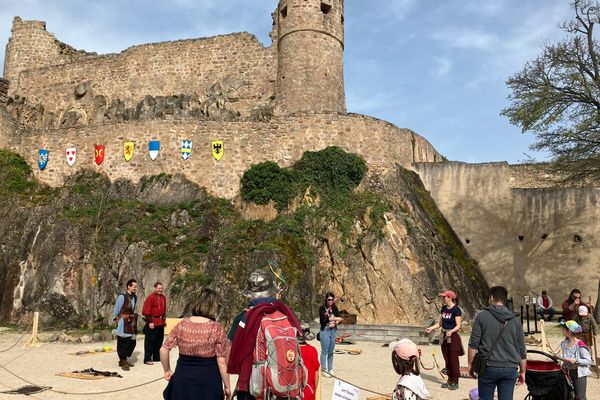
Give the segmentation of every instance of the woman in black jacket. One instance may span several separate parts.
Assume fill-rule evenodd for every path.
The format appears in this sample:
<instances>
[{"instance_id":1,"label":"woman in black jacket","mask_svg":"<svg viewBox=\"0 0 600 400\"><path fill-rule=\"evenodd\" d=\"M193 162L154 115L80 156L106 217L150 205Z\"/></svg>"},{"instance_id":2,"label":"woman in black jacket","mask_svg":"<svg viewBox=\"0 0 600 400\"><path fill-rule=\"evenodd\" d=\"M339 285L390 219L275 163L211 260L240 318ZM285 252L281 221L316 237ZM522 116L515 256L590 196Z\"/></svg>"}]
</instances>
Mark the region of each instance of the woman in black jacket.
<instances>
[{"instance_id":1,"label":"woman in black jacket","mask_svg":"<svg viewBox=\"0 0 600 400\"><path fill-rule=\"evenodd\" d=\"M320 359L322 371L322 374L327 377L334 375L333 368L333 356L337 331L337 327L342 321L339 311L335 304L335 297L333 293L329 292L325 296L325 304L321 306L319 310L320 318L320 327L321 355Z\"/></svg>"}]
</instances>

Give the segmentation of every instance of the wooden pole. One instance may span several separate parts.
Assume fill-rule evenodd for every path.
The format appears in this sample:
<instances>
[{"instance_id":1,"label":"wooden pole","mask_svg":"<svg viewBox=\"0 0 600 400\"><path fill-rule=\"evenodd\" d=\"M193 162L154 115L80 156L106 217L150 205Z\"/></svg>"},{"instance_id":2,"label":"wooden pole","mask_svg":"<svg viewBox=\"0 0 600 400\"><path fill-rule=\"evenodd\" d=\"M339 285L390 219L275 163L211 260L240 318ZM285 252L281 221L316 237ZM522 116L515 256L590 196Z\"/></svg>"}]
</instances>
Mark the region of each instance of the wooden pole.
<instances>
[{"instance_id":1,"label":"wooden pole","mask_svg":"<svg viewBox=\"0 0 600 400\"><path fill-rule=\"evenodd\" d=\"M545 327L545 322L542 318L542 320L540 320L541 340L542 340L542 351L546 353L548 353L547 342Z\"/></svg>"},{"instance_id":2,"label":"wooden pole","mask_svg":"<svg viewBox=\"0 0 600 400\"><path fill-rule=\"evenodd\" d=\"M315 400L321 400L321 370L319 367L319 369L317 372L317 384L315 394Z\"/></svg>"},{"instance_id":3,"label":"wooden pole","mask_svg":"<svg viewBox=\"0 0 600 400\"><path fill-rule=\"evenodd\" d=\"M600 360L598 357L597 345L596 338L594 335L591 335L593 343L595 362L594 362L596 365L596 374L598 379L600 379Z\"/></svg>"},{"instance_id":4,"label":"wooden pole","mask_svg":"<svg viewBox=\"0 0 600 400\"><path fill-rule=\"evenodd\" d=\"M38 331L39 321L39 312L35 311L34 314L32 328L32 335L30 339L25 343L24 347L30 346L34 347L38 347L39 345Z\"/></svg>"}]
</instances>

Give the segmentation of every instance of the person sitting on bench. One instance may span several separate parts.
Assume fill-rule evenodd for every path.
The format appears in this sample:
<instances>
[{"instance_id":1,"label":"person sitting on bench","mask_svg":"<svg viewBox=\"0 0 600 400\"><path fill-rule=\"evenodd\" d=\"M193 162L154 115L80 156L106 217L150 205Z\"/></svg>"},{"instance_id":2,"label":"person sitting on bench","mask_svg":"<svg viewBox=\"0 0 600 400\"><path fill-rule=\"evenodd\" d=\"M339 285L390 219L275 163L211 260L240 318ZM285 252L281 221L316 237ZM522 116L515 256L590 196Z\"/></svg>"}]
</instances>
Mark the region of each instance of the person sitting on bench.
<instances>
[{"instance_id":1,"label":"person sitting on bench","mask_svg":"<svg viewBox=\"0 0 600 400\"><path fill-rule=\"evenodd\" d=\"M553 302L550 296L547 295L547 290L542 290L540 298L539 296L537 301L538 309L538 313L540 316L540 318L550 322L555 313L555 309L553 307ZM547 318L545 317L546 313L548 316Z\"/></svg>"}]
</instances>

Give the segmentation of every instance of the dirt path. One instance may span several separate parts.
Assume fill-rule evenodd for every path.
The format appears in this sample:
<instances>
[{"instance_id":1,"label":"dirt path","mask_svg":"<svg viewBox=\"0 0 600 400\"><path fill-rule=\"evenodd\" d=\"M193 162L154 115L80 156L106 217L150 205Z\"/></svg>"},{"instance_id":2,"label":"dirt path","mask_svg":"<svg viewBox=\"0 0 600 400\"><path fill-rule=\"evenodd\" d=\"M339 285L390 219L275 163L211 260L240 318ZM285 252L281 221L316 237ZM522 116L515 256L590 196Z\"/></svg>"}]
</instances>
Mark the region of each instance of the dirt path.
<instances>
[{"instance_id":1,"label":"dirt path","mask_svg":"<svg viewBox=\"0 0 600 400\"><path fill-rule=\"evenodd\" d=\"M158 364L150 366L142 364L143 338L140 337L134 356L137 365L128 372L122 372L118 367L116 352L95 355L79 356L71 354L80 351L92 350L107 345L115 347L115 343L84 344L44 343L39 347L24 349L25 336L18 345L7 351L0 352L0 365L6 367L14 374L40 386L51 386L56 392L85 393L105 392L142 384L158 379L154 382L137 388L112 394L82 395L68 395L47 391L32 396L0 394L0 399L13 400L36 399L40 400L71 399L97 400L125 396L130 400L142 400L162 399L162 392L167 383L162 378L162 367ZM356 346L363 351L361 355L339 354L334 355L334 369L337 376L357 386L378 393L390 393L398 379L392 367L390 351L379 343L367 342L358 342ZM440 387L443 381L436 369L422 372L425 383L433 398L441 400L468 399L468 391L476 386L476 381L471 379L461 379L459 390L449 391ZM121 373L125 378L109 378L93 381L89 381L56 376L57 373L84 369L92 367L98 370L107 370ZM12 375L0 367L0 392L24 386L26 382ZM421 346L425 367L433 367L433 353L443 368L443 360L438 346ZM4 350L15 343L23 334L0 332L0 351ZM595 393L600 393L600 380L593 377L587 379L589 399L600 399ZM331 400L334 378L322 378L322 400ZM526 387L518 387L515 392L515 399L523 399L527 393ZM376 395L365 390L361 390L361 400ZM556 347L561 339L559 335L550 338L551 345ZM172 366L176 363L177 353L172 351ZM319 342L313 341L310 343L319 349ZM466 366L466 357L462 357L461 364Z\"/></svg>"}]
</instances>

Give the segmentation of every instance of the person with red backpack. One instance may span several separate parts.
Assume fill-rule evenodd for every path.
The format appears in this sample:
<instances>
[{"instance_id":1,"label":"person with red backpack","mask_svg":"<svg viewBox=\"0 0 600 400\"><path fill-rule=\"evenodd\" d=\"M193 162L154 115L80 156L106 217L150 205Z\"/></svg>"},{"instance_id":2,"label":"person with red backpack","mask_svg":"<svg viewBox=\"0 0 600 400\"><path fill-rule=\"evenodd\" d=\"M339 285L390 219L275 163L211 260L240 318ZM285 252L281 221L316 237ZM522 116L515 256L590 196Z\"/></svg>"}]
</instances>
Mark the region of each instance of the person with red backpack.
<instances>
[{"instance_id":1,"label":"person with red backpack","mask_svg":"<svg viewBox=\"0 0 600 400\"><path fill-rule=\"evenodd\" d=\"M587 376L591 375L590 365L592 365L592 359L590 349L584 342L578 339L576 335L582 332L581 326L576 322L572 320L562 321L564 335L566 339L562 342L560 346L562 353L563 364L568 370L574 386L576 398L579 400L587 400L586 396Z\"/></svg>"},{"instance_id":2,"label":"person with red backpack","mask_svg":"<svg viewBox=\"0 0 600 400\"><path fill-rule=\"evenodd\" d=\"M229 333L232 343L227 368L227 373L239 375L236 390L236 396L238 400L268 399L274 396L292 399L296 398L300 399L305 386L307 373L303 363L298 340L301 325L291 309L281 301L276 299L277 291L272 274L263 270L257 270L250 273L244 295L251 300L249 306L234 318L234 324Z\"/></svg>"}]
</instances>

